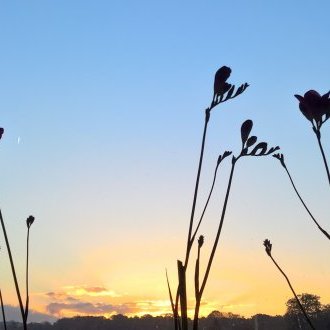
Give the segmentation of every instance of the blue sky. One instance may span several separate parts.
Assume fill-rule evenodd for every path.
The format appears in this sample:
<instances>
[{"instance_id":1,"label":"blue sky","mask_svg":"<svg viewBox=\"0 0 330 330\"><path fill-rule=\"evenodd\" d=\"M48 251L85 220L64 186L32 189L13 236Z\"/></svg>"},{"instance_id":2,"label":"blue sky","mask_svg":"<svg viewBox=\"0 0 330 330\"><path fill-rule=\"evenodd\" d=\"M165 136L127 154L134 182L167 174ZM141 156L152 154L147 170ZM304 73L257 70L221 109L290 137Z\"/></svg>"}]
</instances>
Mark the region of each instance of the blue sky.
<instances>
[{"instance_id":1,"label":"blue sky","mask_svg":"<svg viewBox=\"0 0 330 330\"><path fill-rule=\"evenodd\" d=\"M230 82L238 84L247 82L251 85L242 96L214 110L210 126L201 193L205 195L218 154L227 149L239 150L240 144L239 127L246 118L254 119L254 133L271 144L280 146L299 186L322 223L329 228L329 190L320 156L310 125L300 113L294 94L302 94L309 89L315 89L323 94L329 90L330 49L328 41L330 3L326 1L309 2L293 1L239 1L235 3L220 1L12 1L1 4L0 17L0 106L1 110L0 125L6 129L1 144L1 205L17 255L17 263L23 267L25 227L21 224L30 213L36 216L32 238L33 266L39 275L31 275L36 305L42 310L38 295L69 285L103 285L114 291L125 291L124 279L129 297L141 297L141 292L130 285L134 280L120 271L126 267L120 257L121 251L128 250L125 265L141 258L139 278L162 281L166 265L175 277L175 262L183 253L203 121L203 111L211 101L214 72L225 64L233 69ZM279 164L273 159L248 159L237 170L224 233L223 250L219 249L219 262L232 253L238 255L237 264L243 255L260 253L260 261L270 266L262 250L261 241L267 237L274 240L280 254L297 275L297 283L309 283L300 290L317 291L299 272L307 258L311 263L311 281L318 276L317 266L322 268L321 282L329 279L330 268L323 266L329 255L316 255L329 249L298 203ZM210 222L203 227L206 237L212 237L221 204L215 202L209 212ZM94 260L94 252L118 265L116 271L101 258L92 268L86 260ZM222 195L228 169L225 165L220 177L218 195ZM325 151L330 155L328 122L323 128ZM261 299L253 310L238 310L247 315L257 311L266 303ZM253 303L253 283L242 289ZM5 288L9 293L12 289L9 272L4 277ZM284 285L277 300L289 298ZM216 270L211 288L222 275ZM156 299L167 299L165 288ZM280 286L283 282L269 266ZM230 273L231 265L224 262L224 269ZM143 264L143 260L153 262L154 266ZM163 246L171 246L166 254Z\"/></svg>"}]
</instances>

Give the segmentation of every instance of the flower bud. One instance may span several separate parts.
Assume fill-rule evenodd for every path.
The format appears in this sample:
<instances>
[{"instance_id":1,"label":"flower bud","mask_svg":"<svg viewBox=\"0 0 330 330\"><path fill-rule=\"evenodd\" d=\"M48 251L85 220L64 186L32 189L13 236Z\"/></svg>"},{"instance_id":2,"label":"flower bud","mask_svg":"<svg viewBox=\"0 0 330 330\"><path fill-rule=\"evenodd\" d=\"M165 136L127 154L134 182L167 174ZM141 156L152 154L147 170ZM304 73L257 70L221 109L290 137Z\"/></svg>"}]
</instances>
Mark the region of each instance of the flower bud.
<instances>
[{"instance_id":1,"label":"flower bud","mask_svg":"<svg viewBox=\"0 0 330 330\"><path fill-rule=\"evenodd\" d=\"M30 215L26 220L26 221L27 226L28 230L33 223L35 219L34 217Z\"/></svg>"}]
</instances>

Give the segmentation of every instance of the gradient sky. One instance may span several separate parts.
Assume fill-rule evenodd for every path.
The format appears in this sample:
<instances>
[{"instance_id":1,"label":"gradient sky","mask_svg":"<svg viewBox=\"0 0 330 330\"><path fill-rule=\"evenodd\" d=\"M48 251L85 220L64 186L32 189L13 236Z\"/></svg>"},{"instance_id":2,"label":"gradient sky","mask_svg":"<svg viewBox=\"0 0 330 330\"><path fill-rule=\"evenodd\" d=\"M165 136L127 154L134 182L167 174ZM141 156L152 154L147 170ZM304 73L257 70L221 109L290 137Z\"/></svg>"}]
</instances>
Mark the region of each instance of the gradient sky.
<instances>
[{"instance_id":1,"label":"gradient sky","mask_svg":"<svg viewBox=\"0 0 330 330\"><path fill-rule=\"evenodd\" d=\"M24 279L25 220L31 213L36 219L31 230L31 309L58 317L80 314L109 315L115 312L129 314L157 314L170 311L165 278L166 266L173 288L176 284L176 260L183 258L205 109L211 102L214 74L222 64L232 67L231 83L238 84L247 82L251 85L243 95L215 109L211 118L197 214L199 214L211 181L216 159L224 150L240 151L240 123L249 118L254 120L253 134L275 146L280 145L298 187L320 223L330 231L330 192L316 140L309 123L299 112L297 100L293 96L314 88L323 94L330 89L329 1L227 1L129 1L125 0L97 1L19 1L1 2L0 19L1 50L0 55L0 126L6 129L0 144L1 207L6 223L20 280ZM286 283L265 254L262 242L267 237L273 242L273 254L289 275L298 293L306 292L321 295L321 303L330 303L330 246L313 224L297 199L279 162L271 157L243 159L237 167L220 244L205 293L202 315L215 309L249 316L258 313L285 313L285 301L292 297ZM215 193L201 231L206 237L202 255L204 262L215 234L229 167L229 161L221 168ZM17 305L4 242L2 237L0 286L7 304ZM326 152L330 158L330 129L328 121L321 130ZM193 291L189 290L190 303L193 304ZM190 290L193 276L189 271Z\"/></svg>"}]
</instances>

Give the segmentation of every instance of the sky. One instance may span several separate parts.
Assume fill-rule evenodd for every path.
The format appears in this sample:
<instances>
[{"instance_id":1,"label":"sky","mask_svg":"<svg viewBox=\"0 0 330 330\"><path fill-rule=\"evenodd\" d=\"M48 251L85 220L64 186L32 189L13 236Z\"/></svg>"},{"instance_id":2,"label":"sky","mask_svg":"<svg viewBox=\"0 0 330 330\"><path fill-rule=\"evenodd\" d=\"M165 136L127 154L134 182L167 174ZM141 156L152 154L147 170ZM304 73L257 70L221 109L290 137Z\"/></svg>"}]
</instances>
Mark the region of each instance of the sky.
<instances>
[{"instance_id":1,"label":"sky","mask_svg":"<svg viewBox=\"0 0 330 330\"><path fill-rule=\"evenodd\" d=\"M326 1L236 1L153 1L149 0L47 1L33 0L26 2L14 0L0 4L0 126L6 130L0 142L0 203L12 249L24 298L24 283L26 219L31 213L36 219L31 229L30 288L30 306L37 319L78 315L147 314L157 315L171 311L164 272L167 268L173 291L177 283L176 261L183 260L205 111L212 99L214 74L223 64L232 68L230 82L237 85L248 82L250 86L242 95L212 110L196 214L200 214L211 183L216 160L224 150L241 151L240 127L243 121L250 118L254 121L253 133L271 146L280 146L296 184L317 219L329 231L330 193L320 153L310 124L300 113L295 95L314 89L323 94L329 91L330 49L328 40L330 3ZM280 163L272 157L250 158L240 160L235 173L222 235L204 295L201 314L206 315L214 310L250 316L258 313L283 314L291 293L284 279L266 255L262 243L265 238L272 240L274 257L286 271L298 293L308 292L319 295L322 303L330 303L330 268L329 259L330 247L301 206ZM204 268L216 233L230 166L229 159L220 169L213 198L200 231L205 237L201 259ZM0 284L5 303L15 309L17 303L4 240L1 235ZM188 267L188 306L194 307L193 270ZM321 128L325 151L330 158L330 129L328 122ZM196 258L196 246L190 260Z\"/></svg>"}]
</instances>

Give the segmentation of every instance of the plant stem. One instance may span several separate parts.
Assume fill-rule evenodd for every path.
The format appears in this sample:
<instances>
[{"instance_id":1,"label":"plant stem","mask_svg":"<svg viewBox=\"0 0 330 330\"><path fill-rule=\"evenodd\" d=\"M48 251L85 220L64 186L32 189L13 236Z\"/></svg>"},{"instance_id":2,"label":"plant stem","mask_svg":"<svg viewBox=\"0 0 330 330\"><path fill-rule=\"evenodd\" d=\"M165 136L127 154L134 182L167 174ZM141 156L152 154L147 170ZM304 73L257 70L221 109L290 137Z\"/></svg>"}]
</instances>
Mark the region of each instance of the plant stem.
<instances>
[{"instance_id":1,"label":"plant stem","mask_svg":"<svg viewBox=\"0 0 330 330\"><path fill-rule=\"evenodd\" d=\"M199 185L200 177L202 166L206 137L208 124L210 116L210 110L208 107L205 112L205 120L203 133L201 149L198 168L195 186L193 201L190 219L188 235L186 255L184 265L184 269L186 269L188 264L190 252L189 246L190 246L191 237L193 225L195 211L197 199Z\"/></svg>"},{"instance_id":2,"label":"plant stem","mask_svg":"<svg viewBox=\"0 0 330 330\"><path fill-rule=\"evenodd\" d=\"M267 253L268 255L271 259L275 265L285 278L300 308L303 313L306 320L310 326L311 328L315 330L315 328L312 323L303 307L298 298L287 276L281 268L277 263L272 256L272 255Z\"/></svg>"},{"instance_id":3,"label":"plant stem","mask_svg":"<svg viewBox=\"0 0 330 330\"><path fill-rule=\"evenodd\" d=\"M284 163L282 164L288 175L291 183L299 199L310 216L313 221L322 233L330 240L330 236L327 232L327 231L322 228L312 214L302 198L297 189L294 183L289 171Z\"/></svg>"},{"instance_id":4,"label":"plant stem","mask_svg":"<svg viewBox=\"0 0 330 330\"><path fill-rule=\"evenodd\" d=\"M3 318L4 330L7 330L6 321L4 307L2 295L1 288L0 291L0 298L1 304L2 314Z\"/></svg>"},{"instance_id":5,"label":"plant stem","mask_svg":"<svg viewBox=\"0 0 330 330\"><path fill-rule=\"evenodd\" d=\"M195 238L197 234L199 228L204 216L206 210L210 199L213 192L216 180L217 174L218 169L220 164L217 164L216 168L215 169L212 185L206 202L202 213L196 228L192 236L190 244L190 250L192 246Z\"/></svg>"},{"instance_id":6,"label":"plant stem","mask_svg":"<svg viewBox=\"0 0 330 330\"><path fill-rule=\"evenodd\" d=\"M186 285L185 276L186 270L188 265L191 248L191 238L193 225L196 206L198 191L201 172L203 160L205 144L208 124L210 117L210 108L205 109L205 119L202 140L199 162L196 180L195 185L193 201L191 212L187 241L185 261L183 265L183 269L178 270L180 276L185 278L181 278L181 285ZM177 324L180 324L178 314L178 310L179 296L181 301L180 292L184 292L182 287L180 290L180 282L177 289L175 304L175 309L176 313L174 316L176 326L177 328ZM181 315L182 319L182 323L186 322ZM184 329L183 324L182 324L182 328ZM182 305L181 310L182 312ZM184 301L184 296L183 299Z\"/></svg>"},{"instance_id":7,"label":"plant stem","mask_svg":"<svg viewBox=\"0 0 330 330\"><path fill-rule=\"evenodd\" d=\"M27 322L28 315L29 309L29 239L30 227L28 227L27 234L27 245L26 264L26 301L24 317L25 318L25 322Z\"/></svg>"},{"instance_id":8,"label":"plant stem","mask_svg":"<svg viewBox=\"0 0 330 330\"><path fill-rule=\"evenodd\" d=\"M232 161L232 165L229 179L225 198L224 202L220 221L216 237L213 246L208 263L199 293L196 301L193 330L197 330L198 328L198 319L199 311L202 295L204 291L206 284L210 271L214 257L218 244L223 224L226 212L230 191L232 183L233 176L236 163L240 156L237 158L233 157Z\"/></svg>"},{"instance_id":9,"label":"plant stem","mask_svg":"<svg viewBox=\"0 0 330 330\"><path fill-rule=\"evenodd\" d=\"M26 330L27 328L25 317L25 315L22 301L18 283L14 264L11 252L10 246L5 227L4 221L3 219L1 209L0 212L0 218L1 224L5 239L7 249L10 261L11 268L14 281L15 285L16 292L19 304L21 314L23 322L23 329Z\"/></svg>"},{"instance_id":10,"label":"plant stem","mask_svg":"<svg viewBox=\"0 0 330 330\"><path fill-rule=\"evenodd\" d=\"M186 282L185 271L185 270L184 266L182 262L183 261L178 260L177 263L178 272L179 284L180 300L181 312L182 330L188 330L187 306Z\"/></svg>"},{"instance_id":11,"label":"plant stem","mask_svg":"<svg viewBox=\"0 0 330 330\"><path fill-rule=\"evenodd\" d=\"M177 313L175 313L175 306L174 304L171 290L168 277L167 268L166 270L166 276L168 288L169 294L171 305L172 311L174 318L174 324L175 330L178 330L178 326Z\"/></svg>"},{"instance_id":12,"label":"plant stem","mask_svg":"<svg viewBox=\"0 0 330 330\"><path fill-rule=\"evenodd\" d=\"M325 155L322 145L321 140L321 135L319 131L319 134L316 133L317 138L319 147L322 155L323 160L326 170L329 183L330 186L330 173L329 169Z\"/></svg>"}]
</instances>

